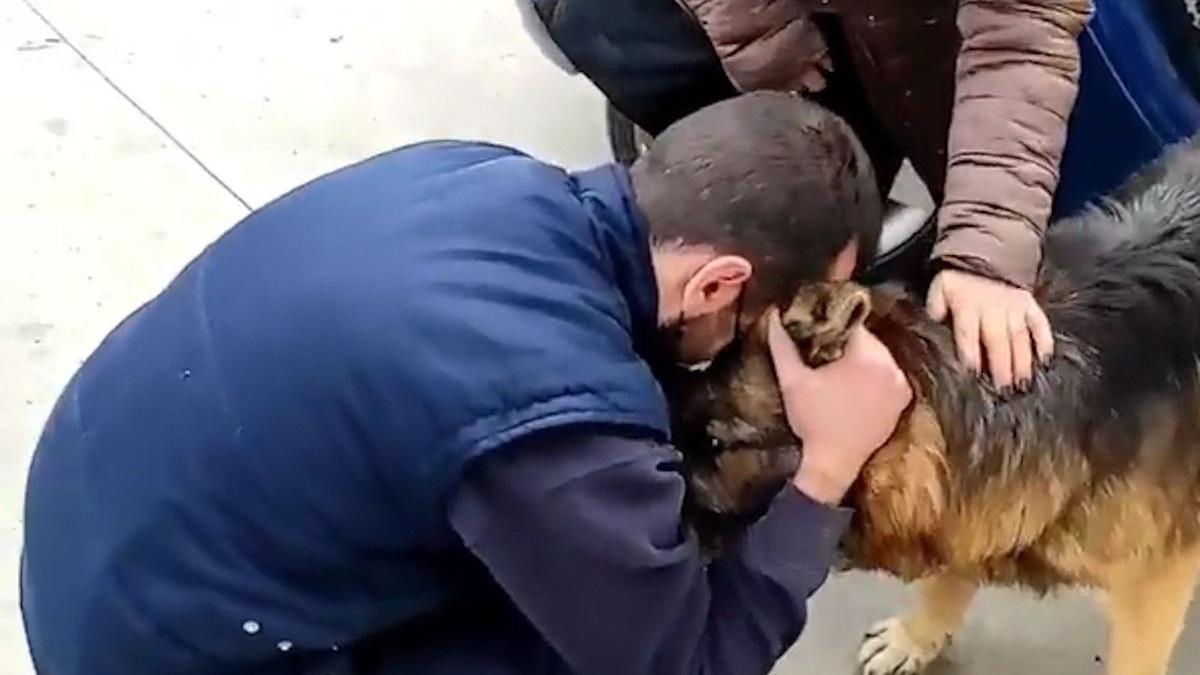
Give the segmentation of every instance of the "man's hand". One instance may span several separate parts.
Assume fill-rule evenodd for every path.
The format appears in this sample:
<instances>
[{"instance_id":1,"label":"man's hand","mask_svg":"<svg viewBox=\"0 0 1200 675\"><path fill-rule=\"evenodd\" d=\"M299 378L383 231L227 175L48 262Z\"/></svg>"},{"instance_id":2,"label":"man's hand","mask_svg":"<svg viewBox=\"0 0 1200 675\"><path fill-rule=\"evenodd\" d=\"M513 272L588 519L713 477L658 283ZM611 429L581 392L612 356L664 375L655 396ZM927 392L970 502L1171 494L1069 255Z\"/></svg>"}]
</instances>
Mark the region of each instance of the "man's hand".
<instances>
[{"instance_id":1,"label":"man's hand","mask_svg":"<svg viewBox=\"0 0 1200 675\"><path fill-rule=\"evenodd\" d=\"M777 313L772 313L769 326L769 343L789 425L804 444L803 459L794 484L812 499L829 504L839 503L866 462L892 435L902 413L912 399L912 392L907 380L884 345L862 326L853 330L842 359L818 369L809 368L801 359L794 343L783 328Z\"/></svg>"},{"instance_id":2,"label":"man's hand","mask_svg":"<svg viewBox=\"0 0 1200 675\"><path fill-rule=\"evenodd\" d=\"M935 321L951 320L959 356L967 368L976 373L980 372L985 352L987 359L987 368L995 385L1003 390L1015 385L1023 389L1027 387L1033 375L1035 349L1039 360L1045 362L1053 354L1054 342L1049 320L1030 292L988 278L954 270L944 270L937 275L928 293L927 310Z\"/></svg>"}]
</instances>

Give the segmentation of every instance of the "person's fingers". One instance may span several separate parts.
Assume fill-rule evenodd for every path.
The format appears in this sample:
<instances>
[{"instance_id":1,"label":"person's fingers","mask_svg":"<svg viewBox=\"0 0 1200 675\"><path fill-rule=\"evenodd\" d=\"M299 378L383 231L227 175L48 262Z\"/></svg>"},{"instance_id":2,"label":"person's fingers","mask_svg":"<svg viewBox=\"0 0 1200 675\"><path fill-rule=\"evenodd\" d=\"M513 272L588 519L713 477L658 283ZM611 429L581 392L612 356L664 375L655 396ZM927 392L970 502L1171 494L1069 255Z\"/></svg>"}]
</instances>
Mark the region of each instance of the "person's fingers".
<instances>
[{"instance_id":1,"label":"person's fingers","mask_svg":"<svg viewBox=\"0 0 1200 675\"><path fill-rule=\"evenodd\" d=\"M851 337L852 341L857 342L862 350L871 352L872 358L885 365L892 371L895 383L909 389L908 379L896 361L894 356L887 346L875 335L863 326L859 325Z\"/></svg>"},{"instance_id":2,"label":"person's fingers","mask_svg":"<svg viewBox=\"0 0 1200 675\"><path fill-rule=\"evenodd\" d=\"M1006 314L1001 311L988 311L981 317L981 335L988 362L988 370L995 385L1002 389L1012 386L1012 341L1008 327Z\"/></svg>"},{"instance_id":3,"label":"person's fingers","mask_svg":"<svg viewBox=\"0 0 1200 675\"><path fill-rule=\"evenodd\" d=\"M915 394L910 381L903 372L897 369L896 385L902 388L903 394L902 403L900 407L902 409L906 407L913 401Z\"/></svg>"},{"instance_id":4,"label":"person's fingers","mask_svg":"<svg viewBox=\"0 0 1200 675\"><path fill-rule=\"evenodd\" d=\"M768 344L775 370L777 379L783 384L796 382L798 378L802 378L811 370L803 361L795 344L783 326L778 310L772 309L768 317Z\"/></svg>"},{"instance_id":5,"label":"person's fingers","mask_svg":"<svg viewBox=\"0 0 1200 675\"><path fill-rule=\"evenodd\" d=\"M880 353L887 354L887 348L868 330L861 323L849 330L846 346L843 353L843 360L853 361L864 357L869 358L878 357Z\"/></svg>"},{"instance_id":6,"label":"person's fingers","mask_svg":"<svg viewBox=\"0 0 1200 675\"><path fill-rule=\"evenodd\" d=\"M978 313L969 309L961 309L953 312L952 322L954 336L960 359L969 371L976 374L980 372L982 363L980 340L980 318Z\"/></svg>"},{"instance_id":7,"label":"person's fingers","mask_svg":"<svg viewBox=\"0 0 1200 675\"><path fill-rule=\"evenodd\" d=\"M1031 302L1026 314L1026 318L1036 347L1039 359L1044 363L1052 357L1054 350L1054 338L1052 328L1047 317L1042 309L1035 303Z\"/></svg>"},{"instance_id":8,"label":"person's fingers","mask_svg":"<svg viewBox=\"0 0 1200 675\"><path fill-rule=\"evenodd\" d=\"M926 311L933 320L939 323L945 321L948 311L948 305L943 285L939 280L935 279L929 288L926 304Z\"/></svg>"},{"instance_id":9,"label":"person's fingers","mask_svg":"<svg viewBox=\"0 0 1200 675\"><path fill-rule=\"evenodd\" d=\"M1027 388L1033 375L1034 358L1033 349L1033 341L1025 313L1021 311L1010 312L1008 319L1008 328L1011 342L1012 366L1012 376L1016 385L1023 390Z\"/></svg>"}]
</instances>

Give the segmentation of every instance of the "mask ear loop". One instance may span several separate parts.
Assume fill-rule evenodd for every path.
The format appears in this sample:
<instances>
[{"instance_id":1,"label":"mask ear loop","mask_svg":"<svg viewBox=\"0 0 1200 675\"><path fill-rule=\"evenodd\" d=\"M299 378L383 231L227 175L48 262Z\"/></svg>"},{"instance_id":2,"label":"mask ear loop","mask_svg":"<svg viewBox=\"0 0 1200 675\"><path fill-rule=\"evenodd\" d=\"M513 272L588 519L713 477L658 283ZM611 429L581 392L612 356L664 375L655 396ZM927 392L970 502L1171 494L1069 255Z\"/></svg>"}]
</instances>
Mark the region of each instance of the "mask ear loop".
<instances>
[{"instance_id":1,"label":"mask ear loop","mask_svg":"<svg viewBox=\"0 0 1200 675\"><path fill-rule=\"evenodd\" d=\"M730 342L725 348L725 350L739 342L742 336L742 331L741 320L746 292L744 287L739 293L735 305L734 326L732 338ZM684 366L687 370L694 372L702 372L708 369L712 365L712 360L708 361ZM677 324L679 333L682 333L684 322L684 312L681 308L679 315Z\"/></svg>"},{"instance_id":2,"label":"mask ear loop","mask_svg":"<svg viewBox=\"0 0 1200 675\"><path fill-rule=\"evenodd\" d=\"M735 306L734 325L734 330L732 339L730 344L735 344L740 340L742 331L741 320L746 292L744 283L739 293Z\"/></svg>"}]
</instances>

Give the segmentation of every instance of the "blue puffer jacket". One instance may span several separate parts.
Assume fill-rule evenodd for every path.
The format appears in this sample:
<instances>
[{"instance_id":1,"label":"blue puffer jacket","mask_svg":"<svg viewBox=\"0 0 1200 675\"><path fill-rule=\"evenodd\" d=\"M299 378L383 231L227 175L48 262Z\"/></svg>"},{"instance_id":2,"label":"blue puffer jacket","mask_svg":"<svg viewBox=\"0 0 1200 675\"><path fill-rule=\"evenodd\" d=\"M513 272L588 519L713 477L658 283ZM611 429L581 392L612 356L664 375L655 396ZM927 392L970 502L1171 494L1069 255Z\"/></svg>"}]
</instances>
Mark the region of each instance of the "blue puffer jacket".
<instances>
[{"instance_id":1,"label":"blue puffer jacket","mask_svg":"<svg viewBox=\"0 0 1200 675\"><path fill-rule=\"evenodd\" d=\"M154 675L294 672L307 658L444 606L466 591L443 512L445 498L469 460L536 431L576 424L619 424L667 437L666 402L634 343L655 326L656 294L647 240L624 171L609 166L573 176L503 147L442 141L400 149L318 179L253 213L194 260L164 292L125 320L84 364L57 403L34 457L27 489L22 606L39 671L51 675Z\"/></svg>"}]
</instances>

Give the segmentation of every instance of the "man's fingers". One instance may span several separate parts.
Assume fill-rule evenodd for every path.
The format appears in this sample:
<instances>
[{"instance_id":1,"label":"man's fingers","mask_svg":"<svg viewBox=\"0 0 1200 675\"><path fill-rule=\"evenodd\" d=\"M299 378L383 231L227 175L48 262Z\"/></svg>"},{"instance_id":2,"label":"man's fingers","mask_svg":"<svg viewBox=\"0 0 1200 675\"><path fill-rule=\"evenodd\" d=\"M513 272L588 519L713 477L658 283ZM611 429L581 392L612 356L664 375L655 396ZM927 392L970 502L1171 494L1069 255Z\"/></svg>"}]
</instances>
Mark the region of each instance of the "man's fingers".
<instances>
[{"instance_id":1,"label":"man's fingers","mask_svg":"<svg viewBox=\"0 0 1200 675\"><path fill-rule=\"evenodd\" d=\"M928 293L926 311L935 322L943 322L947 315L948 306L942 284L936 279L931 286Z\"/></svg>"},{"instance_id":2,"label":"man's fingers","mask_svg":"<svg viewBox=\"0 0 1200 675\"><path fill-rule=\"evenodd\" d=\"M1023 389L1027 386L1033 375L1034 356L1033 351L1033 342L1029 326L1024 312L1013 312L1008 316L1008 328L1010 336L1012 352L1012 373L1013 379L1017 386Z\"/></svg>"},{"instance_id":3,"label":"man's fingers","mask_svg":"<svg viewBox=\"0 0 1200 675\"><path fill-rule=\"evenodd\" d=\"M1036 346L1039 359L1044 363L1052 357L1054 350L1054 338L1051 326L1048 319L1042 309L1035 303L1031 303L1026 315L1031 335Z\"/></svg>"},{"instance_id":4,"label":"man's fingers","mask_svg":"<svg viewBox=\"0 0 1200 675\"><path fill-rule=\"evenodd\" d=\"M784 328L778 310L772 309L768 318L768 343L776 373L777 379L782 383L791 383L802 377L811 370L803 361L794 342Z\"/></svg>"},{"instance_id":5,"label":"man's fingers","mask_svg":"<svg viewBox=\"0 0 1200 675\"><path fill-rule=\"evenodd\" d=\"M1008 328L1007 315L998 311L989 311L983 317L981 323L983 345L986 350L989 372L995 385L1001 388L1008 388L1013 383L1012 372L1012 337Z\"/></svg>"},{"instance_id":6,"label":"man's fingers","mask_svg":"<svg viewBox=\"0 0 1200 675\"><path fill-rule=\"evenodd\" d=\"M875 335L862 325L858 325L850 334L843 362L857 361L864 363L870 362L891 372L893 378L891 384L900 395L897 399L900 409L905 407L912 401L913 393L909 380L886 345Z\"/></svg>"},{"instance_id":7,"label":"man's fingers","mask_svg":"<svg viewBox=\"0 0 1200 675\"><path fill-rule=\"evenodd\" d=\"M877 356L879 352L887 353L887 348L868 330L861 323L849 330L843 359L853 359L858 358L869 351L874 350Z\"/></svg>"}]
</instances>

